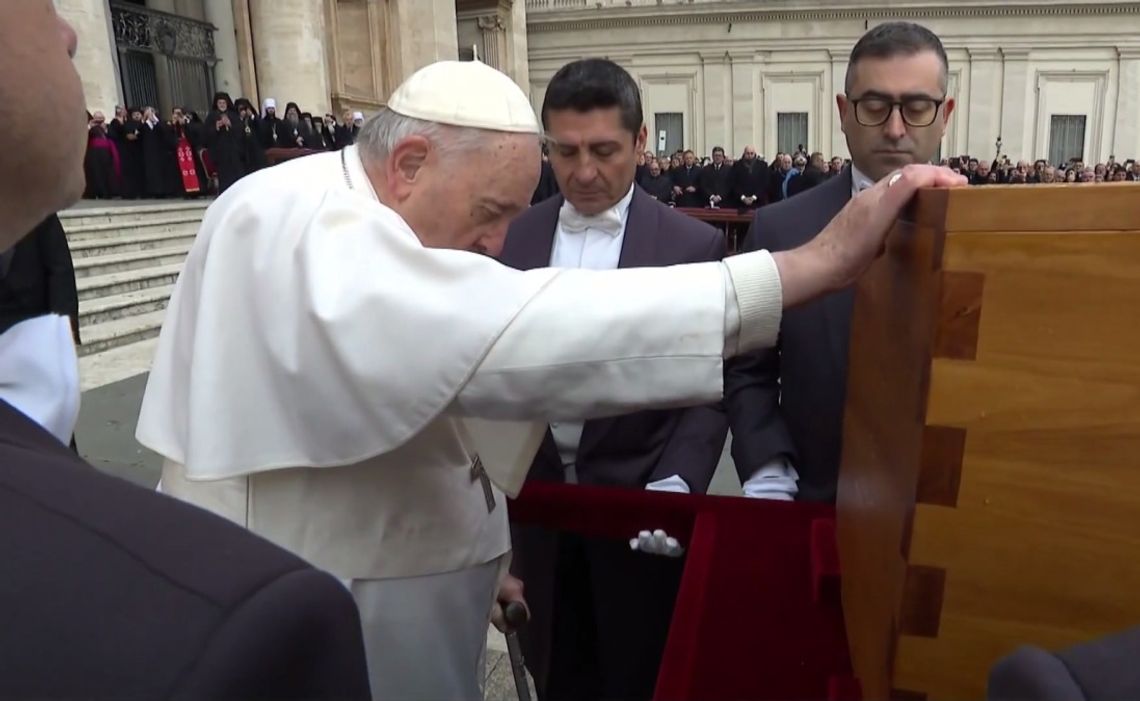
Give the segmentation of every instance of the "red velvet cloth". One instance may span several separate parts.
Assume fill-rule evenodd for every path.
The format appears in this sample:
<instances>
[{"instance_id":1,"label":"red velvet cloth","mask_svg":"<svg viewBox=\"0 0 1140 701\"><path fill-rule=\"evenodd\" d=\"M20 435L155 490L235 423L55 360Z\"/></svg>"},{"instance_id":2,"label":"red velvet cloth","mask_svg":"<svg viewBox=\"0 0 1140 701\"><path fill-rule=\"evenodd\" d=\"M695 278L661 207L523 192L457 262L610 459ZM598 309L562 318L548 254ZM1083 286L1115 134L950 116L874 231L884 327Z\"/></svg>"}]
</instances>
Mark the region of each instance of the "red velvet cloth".
<instances>
[{"instance_id":1,"label":"red velvet cloth","mask_svg":"<svg viewBox=\"0 0 1140 701\"><path fill-rule=\"evenodd\" d=\"M777 502L736 498L680 495L635 490L529 483L510 507L511 522L533 524L595 536L628 539L645 528L662 528L687 546L686 564L657 683L656 700L822 699L847 698L854 688L837 586L826 586L826 578L838 575L838 559L834 552L834 508L818 504Z\"/></svg>"}]
</instances>

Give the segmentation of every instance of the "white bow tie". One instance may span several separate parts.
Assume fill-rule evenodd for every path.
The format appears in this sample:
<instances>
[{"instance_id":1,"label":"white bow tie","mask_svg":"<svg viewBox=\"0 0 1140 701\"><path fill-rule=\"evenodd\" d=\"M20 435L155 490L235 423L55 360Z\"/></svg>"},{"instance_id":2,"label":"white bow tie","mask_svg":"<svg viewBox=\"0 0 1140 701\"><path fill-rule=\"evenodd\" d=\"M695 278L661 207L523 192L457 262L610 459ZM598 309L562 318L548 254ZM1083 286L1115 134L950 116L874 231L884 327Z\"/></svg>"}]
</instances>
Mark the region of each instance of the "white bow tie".
<instances>
[{"instance_id":1,"label":"white bow tie","mask_svg":"<svg viewBox=\"0 0 1140 701\"><path fill-rule=\"evenodd\" d=\"M564 231L570 233L584 233L588 229L593 229L607 233L614 237L620 235L623 229L620 215L616 208L611 208L597 215L587 216L580 213L568 202L564 202L559 213L559 223Z\"/></svg>"}]
</instances>

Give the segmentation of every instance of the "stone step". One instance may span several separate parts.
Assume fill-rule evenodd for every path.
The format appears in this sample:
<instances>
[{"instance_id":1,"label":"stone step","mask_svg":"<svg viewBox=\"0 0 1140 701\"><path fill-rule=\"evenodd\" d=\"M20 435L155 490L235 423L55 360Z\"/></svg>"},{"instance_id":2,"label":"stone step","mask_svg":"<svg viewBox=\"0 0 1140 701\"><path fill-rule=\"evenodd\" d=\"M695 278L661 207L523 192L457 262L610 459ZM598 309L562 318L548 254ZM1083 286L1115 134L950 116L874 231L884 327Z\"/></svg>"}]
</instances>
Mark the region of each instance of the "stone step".
<instances>
[{"instance_id":1,"label":"stone step","mask_svg":"<svg viewBox=\"0 0 1140 701\"><path fill-rule=\"evenodd\" d=\"M168 215L197 215L199 220L212 200L152 202L146 204L99 207L75 207L58 214L65 229L89 225L108 224L140 218L151 218Z\"/></svg>"},{"instance_id":2,"label":"stone step","mask_svg":"<svg viewBox=\"0 0 1140 701\"><path fill-rule=\"evenodd\" d=\"M74 259L75 276L79 279L173 264L181 264L185 259L189 251L189 244L177 247L120 253Z\"/></svg>"},{"instance_id":3,"label":"stone step","mask_svg":"<svg viewBox=\"0 0 1140 701\"><path fill-rule=\"evenodd\" d=\"M85 328L133 316L164 310L174 289L173 284L156 287L88 300L80 305L80 327Z\"/></svg>"},{"instance_id":4,"label":"stone step","mask_svg":"<svg viewBox=\"0 0 1140 701\"><path fill-rule=\"evenodd\" d=\"M175 283L182 267L181 263L149 267L136 270L86 277L77 280L79 298L81 302L141 290L170 285Z\"/></svg>"},{"instance_id":5,"label":"stone step","mask_svg":"<svg viewBox=\"0 0 1140 701\"><path fill-rule=\"evenodd\" d=\"M201 224L201 216L192 214L173 216L153 216L148 218L132 219L126 218L110 223L91 224L65 227L70 246L95 240L116 239L122 240L142 236L149 236L161 234L196 234Z\"/></svg>"},{"instance_id":6,"label":"stone step","mask_svg":"<svg viewBox=\"0 0 1140 701\"><path fill-rule=\"evenodd\" d=\"M73 260L84 258L131 252L181 247L189 248L196 237L198 223L180 230L139 235L135 234L123 236L108 236L78 241L69 242Z\"/></svg>"},{"instance_id":7,"label":"stone step","mask_svg":"<svg viewBox=\"0 0 1140 701\"><path fill-rule=\"evenodd\" d=\"M82 334L82 344L77 348L81 357L120 347L155 337L159 334L166 310L160 310L123 318L94 325L84 330Z\"/></svg>"}]
</instances>

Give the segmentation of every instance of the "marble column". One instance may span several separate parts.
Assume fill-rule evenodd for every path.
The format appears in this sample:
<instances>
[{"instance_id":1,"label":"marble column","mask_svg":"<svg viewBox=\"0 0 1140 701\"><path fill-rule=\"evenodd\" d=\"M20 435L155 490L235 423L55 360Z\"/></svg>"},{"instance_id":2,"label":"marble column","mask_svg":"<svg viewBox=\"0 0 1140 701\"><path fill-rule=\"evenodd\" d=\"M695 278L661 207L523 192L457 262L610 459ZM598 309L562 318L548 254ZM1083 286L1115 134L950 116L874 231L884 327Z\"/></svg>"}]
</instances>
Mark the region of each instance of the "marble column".
<instances>
[{"instance_id":1,"label":"marble column","mask_svg":"<svg viewBox=\"0 0 1140 701\"><path fill-rule=\"evenodd\" d=\"M121 104L122 98L118 73L114 58L117 53L110 27L110 13L108 0L55 0L58 13L71 24L78 36L78 47L74 61L81 79L88 109L103 112L108 120L113 119L115 106Z\"/></svg>"},{"instance_id":2,"label":"marble column","mask_svg":"<svg viewBox=\"0 0 1140 701\"><path fill-rule=\"evenodd\" d=\"M506 27L503 19L498 13L478 16L476 20L481 37L479 59L484 63L503 72L508 72L509 68L506 64Z\"/></svg>"},{"instance_id":3,"label":"marble column","mask_svg":"<svg viewBox=\"0 0 1140 701\"><path fill-rule=\"evenodd\" d=\"M745 146L751 145L763 154L763 145L760 141L759 116L756 109L756 98L757 88L755 59L752 54L731 53L731 91L732 107L731 120L734 158L739 158Z\"/></svg>"},{"instance_id":4,"label":"marble column","mask_svg":"<svg viewBox=\"0 0 1140 701\"><path fill-rule=\"evenodd\" d=\"M522 89L529 97L530 89L528 47L525 0L513 0L507 24L507 73Z\"/></svg>"},{"instance_id":5,"label":"marble column","mask_svg":"<svg viewBox=\"0 0 1140 701\"><path fill-rule=\"evenodd\" d=\"M1000 133L1001 82L1002 78L999 52L995 49L969 49L970 73L970 92L967 143L967 152L972 156L980 158L991 159L995 151L995 142Z\"/></svg>"},{"instance_id":6,"label":"marble column","mask_svg":"<svg viewBox=\"0 0 1140 701\"><path fill-rule=\"evenodd\" d=\"M1111 155L1115 155L1119 163L1130 157L1140 157L1140 46L1134 47L1118 47L1118 89L1116 115L1116 123Z\"/></svg>"},{"instance_id":7,"label":"marble column","mask_svg":"<svg viewBox=\"0 0 1140 701\"><path fill-rule=\"evenodd\" d=\"M842 128L842 119L838 112L835 96L846 93L845 85L849 51L837 50L829 50L831 81L829 100L825 104L825 108L831 116L830 149L826 154L830 157L838 156L846 158L850 155L845 135Z\"/></svg>"},{"instance_id":8,"label":"marble column","mask_svg":"<svg viewBox=\"0 0 1140 701\"><path fill-rule=\"evenodd\" d=\"M273 98L277 100L279 114L283 115L288 102L296 102L302 111L320 115L330 111L331 105L327 62L325 13L323 0L249 0L249 8L258 83L258 92L261 98ZM405 27L416 25L395 25Z\"/></svg>"},{"instance_id":9,"label":"marble column","mask_svg":"<svg viewBox=\"0 0 1140 701\"><path fill-rule=\"evenodd\" d=\"M720 146L724 148L728 157L735 158L739 156L731 139L730 123L731 105L731 62L727 52L713 52L701 52L704 120L702 152L711 154L712 147Z\"/></svg>"},{"instance_id":10,"label":"marble column","mask_svg":"<svg viewBox=\"0 0 1140 701\"><path fill-rule=\"evenodd\" d=\"M1002 150L1014 160L1031 159L1034 153L1032 121L1036 116L1028 108L1028 49L1002 49L1003 71L1001 105L1001 121L1000 134L1003 140Z\"/></svg>"},{"instance_id":11,"label":"marble column","mask_svg":"<svg viewBox=\"0 0 1140 701\"><path fill-rule=\"evenodd\" d=\"M455 60L458 55L456 11L454 0L389 0L389 22L392 50L390 54L394 63L392 74L396 86L421 67L440 60Z\"/></svg>"},{"instance_id":12,"label":"marble column","mask_svg":"<svg viewBox=\"0 0 1140 701\"><path fill-rule=\"evenodd\" d=\"M232 0L204 0L205 19L215 27L215 52L218 58L214 71L216 89L229 93L234 100L245 94L243 88L239 66L234 10ZM252 97L256 101L256 94Z\"/></svg>"}]
</instances>

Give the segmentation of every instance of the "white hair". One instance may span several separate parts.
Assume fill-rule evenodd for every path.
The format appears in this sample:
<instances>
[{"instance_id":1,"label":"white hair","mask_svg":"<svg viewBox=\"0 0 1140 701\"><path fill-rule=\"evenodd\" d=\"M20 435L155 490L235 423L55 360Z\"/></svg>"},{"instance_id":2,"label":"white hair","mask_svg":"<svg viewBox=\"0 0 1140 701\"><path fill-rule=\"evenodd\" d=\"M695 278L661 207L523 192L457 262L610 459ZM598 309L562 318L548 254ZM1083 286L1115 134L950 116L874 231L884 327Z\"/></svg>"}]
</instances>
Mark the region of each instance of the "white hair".
<instances>
[{"instance_id":1,"label":"white hair","mask_svg":"<svg viewBox=\"0 0 1140 701\"><path fill-rule=\"evenodd\" d=\"M467 127L456 127L405 116L388 109L383 109L363 124L357 140L361 150L366 157L377 160L385 160L402 140L412 136L425 137L435 148L448 155L473 151L485 144L490 135L485 130Z\"/></svg>"}]
</instances>

